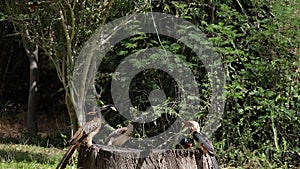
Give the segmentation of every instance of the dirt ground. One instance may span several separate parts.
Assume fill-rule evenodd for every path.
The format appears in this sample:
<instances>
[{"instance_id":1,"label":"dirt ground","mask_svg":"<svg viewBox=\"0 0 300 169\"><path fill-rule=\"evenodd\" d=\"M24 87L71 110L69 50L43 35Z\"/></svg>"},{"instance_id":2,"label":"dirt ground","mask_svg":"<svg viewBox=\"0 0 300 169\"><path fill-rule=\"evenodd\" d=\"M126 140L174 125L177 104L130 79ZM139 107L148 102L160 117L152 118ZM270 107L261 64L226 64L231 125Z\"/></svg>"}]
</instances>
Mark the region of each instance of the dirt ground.
<instances>
[{"instance_id":1,"label":"dirt ground","mask_svg":"<svg viewBox=\"0 0 300 169\"><path fill-rule=\"evenodd\" d=\"M26 117L26 112L24 108L20 108L19 111L10 109L8 110L3 110L3 108L0 112L0 138L11 138L16 139L21 137L24 132L25 134L27 130ZM65 112L61 112L51 113L53 114L42 112L38 112L37 118L37 122L39 134L42 138L61 132L62 130L66 130L68 127L68 121L64 120L68 118L66 118L67 113Z\"/></svg>"}]
</instances>

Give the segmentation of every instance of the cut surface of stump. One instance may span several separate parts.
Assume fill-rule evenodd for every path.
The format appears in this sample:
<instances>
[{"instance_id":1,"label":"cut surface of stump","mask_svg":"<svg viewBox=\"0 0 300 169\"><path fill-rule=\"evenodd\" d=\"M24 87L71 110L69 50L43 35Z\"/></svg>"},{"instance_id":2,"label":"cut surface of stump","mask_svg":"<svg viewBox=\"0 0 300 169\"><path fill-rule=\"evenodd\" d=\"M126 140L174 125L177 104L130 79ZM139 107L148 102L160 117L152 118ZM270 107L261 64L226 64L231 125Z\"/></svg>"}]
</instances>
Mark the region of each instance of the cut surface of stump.
<instances>
[{"instance_id":1,"label":"cut surface of stump","mask_svg":"<svg viewBox=\"0 0 300 169\"><path fill-rule=\"evenodd\" d=\"M164 149L151 150L147 152L141 150L135 149L117 147L100 145L95 145L92 147L88 148L82 145L79 150L78 163L77 168L90 169L202 169L202 152L196 150L182 149L162 150Z\"/></svg>"}]
</instances>

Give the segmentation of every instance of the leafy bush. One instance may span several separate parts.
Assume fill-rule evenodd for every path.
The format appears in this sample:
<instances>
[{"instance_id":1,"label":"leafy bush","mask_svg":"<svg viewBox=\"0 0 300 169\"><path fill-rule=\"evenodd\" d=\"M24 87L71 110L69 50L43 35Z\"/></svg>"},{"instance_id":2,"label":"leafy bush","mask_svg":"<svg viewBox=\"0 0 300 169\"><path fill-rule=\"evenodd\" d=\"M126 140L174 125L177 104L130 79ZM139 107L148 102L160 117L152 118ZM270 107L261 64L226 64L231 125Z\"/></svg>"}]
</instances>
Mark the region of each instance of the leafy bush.
<instances>
[{"instance_id":1,"label":"leafy bush","mask_svg":"<svg viewBox=\"0 0 300 169\"><path fill-rule=\"evenodd\" d=\"M221 128L213 135L218 155L222 162L235 166L244 166L248 168L264 167L269 168L284 166L285 168L295 166L299 163L299 133L300 129L299 110L299 73L300 69L299 52L299 31L296 25L300 26L298 7L300 3L289 1L282 2L256 1L243 2L237 1L216 2L212 3L197 2L188 4L184 2L175 1L169 2L157 2L155 10L169 13L187 19L199 27L209 38L222 58L226 73L226 106ZM182 59L189 64L191 69L199 74L194 74L197 79L207 79L205 70L202 63L195 59L195 53L190 53L186 46L166 37L161 36L162 42L161 44L155 36L149 35L141 35L126 39L116 47L118 53L109 55L110 59L119 60L128 55L147 45L152 47L164 45L164 48L177 54L182 55ZM137 87L137 91L147 94L141 99L136 99L139 101L144 100L146 103L149 92L141 92L146 88L150 90L156 89L155 77L160 72L152 72L154 79L142 80L137 83L132 83L133 87ZM201 98L202 108L198 115L199 121L205 121L205 115L209 106L210 92L203 92ZM198 87L208 91L210 85L208 80L203 80ZM137 67L144 63L136 62ZM143 108L149 104L141 104Z\"/></svg>"}]
</instances>

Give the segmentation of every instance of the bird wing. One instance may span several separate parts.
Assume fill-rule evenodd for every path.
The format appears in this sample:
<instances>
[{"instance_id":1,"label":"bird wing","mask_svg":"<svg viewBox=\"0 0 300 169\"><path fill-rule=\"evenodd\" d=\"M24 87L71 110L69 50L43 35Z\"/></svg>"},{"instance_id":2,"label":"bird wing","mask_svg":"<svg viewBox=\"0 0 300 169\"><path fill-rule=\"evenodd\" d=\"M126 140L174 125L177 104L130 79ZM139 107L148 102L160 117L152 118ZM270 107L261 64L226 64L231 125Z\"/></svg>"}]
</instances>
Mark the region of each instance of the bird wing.
<instances>
[{"instance_id":1,"label":"bird wing","mask_svg":"<svg viewBox=\"0 0 300 169\"><path fill-rule=\"evenodd\" d=\"M81 127L77 130L70 140L68 141L69 145L73 145L77 143L77 142L81 142L89 136L92 137L96 134L101 126L101 118L94 118L94 119L86 123Z\"/></svg>"},{"instance_id":2,"label":"bird wing","mask_svg":"<svg viewBox=\"0 0 300 169\"><path fill-rule=\"evenodd\" d=\"M101 118L96 118L86 123L82 126L83 130L83 136L80 138L79 142L83 142L87 143L88 146L91 146L92 144L92 140L94 136L98 133L101 127Z\"/></svg>"},{"instance_id":3,"label":"bird wing","mask_svg":"<svg viewBox=\"0 0 300 169\"><path fill-rule=\"evenodd\" d=\"M105 144L108 144L112 138L114 138L120 136L120 135L125 133L128 129L127 127L123 127L118 129L117 129L113 131L113 132L109 134L105 141Z\"/></svg>"},{"instance_id":4,"label":"bird wing","mask_svg":"<svg viewBox=\"0 0 300 169\"><path fill-rule=\"evenodd\" d=\"M82 128L79 128L68 142L69 145L73 145L77 143L81 138L83 135L83 133Z\"/></svg>"},{"instance_id":5,"label":"bird wing","mask_svg":"<svg viewBox=\"0 0 300 169\"><path fill-rule=\"evenodd\" d=\"M208 138L204 133L200 132L198 132L194 131L193 133L193 137L196 141L201 149L205 149L202 151L206 151L212 155L214 155L214 148L211 141Z\"/></svg>"},{"instance_id":6,"label":"bird wing","mask_svg":"<svg viewBox=\"0 0 300 169\"><path fill-rule=\"evenodd\" d=\"M79 128L68 142L70 146L69 148L58 165L57 165L56 169L61 169L65 168L69 160L77 148L79 148L80 144L84 141L91 142L91 140L85 140L87 137L92 138L93 135L96 134L101 126L101 118L96 118L86 123L81 127Z\"/></svg>"},{"instance_id":7,"label":"bird wing","mask_svg":"<svg viewBox=\"0 0 300 169\"><path fill-rule=\"evenodd\" d=\"M214 148L211 141L208 138L204 133L200 132L193 131L193 137L196 141L199 147L200 147L204 154L203 153L203 158L205 165L206 165L210 166L207 168L218 169L219 169L219 166L216 157L214 155Z\"/></svg>"},{"instance_id":8,"label":"bird wing","mask_svg":"<svg viewBox=\"0 0 300 169\"><path fill-rule=\"evenodd\" d=\"M97 134L99 130L101 127L101 122L102 120L100 115L100 117L94 118L94 119L90 121L85 123L82 127L79 128L68 142L70 146L68 150L65 154L60 162L57 166L56 169L62 168L60 169L62 169L66 167L68 161L71 157L76 149L80 146L82 142L87 142L88 146L92 144L92 137L96 134ZM111 108L113 105L109 105L107 106L103 106L103 109ZM114 109L112 108L114 111L115 109L114 107Z\"/></svg>"},{"instance_id":9,"label":"bird wing","mask_svg":"<svg viewBox=\"0 0 300 169\"><path fill-rule=\"evenodd\" d=\"M101 127L101 118L94 118L94 119L86 123L82 126L83 134L85 136L86 136L95 131L99 128Z\"/></svg>"}]
</instances>

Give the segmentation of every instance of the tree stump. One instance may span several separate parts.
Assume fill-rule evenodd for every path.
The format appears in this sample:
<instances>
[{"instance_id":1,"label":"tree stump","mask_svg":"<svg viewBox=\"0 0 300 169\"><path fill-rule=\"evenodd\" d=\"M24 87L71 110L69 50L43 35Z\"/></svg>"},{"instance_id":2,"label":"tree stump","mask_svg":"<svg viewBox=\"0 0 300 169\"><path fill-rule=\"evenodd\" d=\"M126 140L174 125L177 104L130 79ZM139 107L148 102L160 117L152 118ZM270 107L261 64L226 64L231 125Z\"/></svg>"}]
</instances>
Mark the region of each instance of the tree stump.
<instances>
[{"instance_id":1,"label":"tree stump","mask_svg":"<svg viewBox=\"0 0 300 169\"><path fill-rule=\"evenodd\" d=\"M95 145L95 146L88 148L85 146L81 146L79 150L78 163L78 169L159 169L202 169L202 152L196 150L182 149L164 150L160 149L147 152L135 149L116 147L100 145Z\"/></svg>"}]
</instances>

